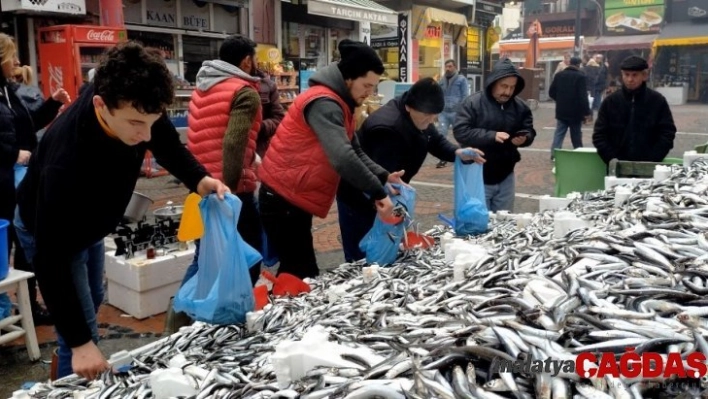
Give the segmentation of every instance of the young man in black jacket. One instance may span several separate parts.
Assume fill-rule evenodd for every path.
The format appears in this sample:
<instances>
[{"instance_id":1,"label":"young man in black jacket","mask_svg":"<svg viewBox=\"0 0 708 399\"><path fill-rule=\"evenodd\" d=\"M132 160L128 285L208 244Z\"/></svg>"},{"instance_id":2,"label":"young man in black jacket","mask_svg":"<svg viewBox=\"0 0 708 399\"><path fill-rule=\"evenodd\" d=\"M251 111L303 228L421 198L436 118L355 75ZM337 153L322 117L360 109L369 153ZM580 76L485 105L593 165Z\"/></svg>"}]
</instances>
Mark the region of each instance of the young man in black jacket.
<instances>
[{"instance_id":1,"label":"young man in black jacket","mask_svg":"<svg viewBox=\"0 0 708 399\"><path fill-rule=\"evenodd\" d=\"M663 95L647 87L646 82L648 75L648 63L643 58L636 56L629 56L621 63L622 83L621 89L611 94L602 102L594 128L593 143L603 161L607 164L613 159L628 161L661 162L673 147L676 132L676 128L669 105Z\"/></svg>"},{"instance_id":2,"label":"young man in black jacket","mask_svg":"<svg viewBox=\"0 0 708 399\"><path fill-rule=\"evenodd\" d=\"M27 257L33 262L43 299L54 320L59 337L59 377L75 372L86 379L93 379L110 366L97 346L96 304L92 300L88 275L103 271L86 269L87 249L113 231L122 218L138 178L145 152L150 149L157 161L194 191L206 195L215 191L220 198L228 191L227 187L211 177L179 141L178 134L166 115L165 108L173 102L174 90L171 75L163 61L133 41L111 48L97 69L94 81L80 96L49 128L30 161L27 174L18 189L18 206L14 222Z\"/></svg>"},{"instance_id":3,"label":"young man in black jacket","mask_svg":"<svg viewBox=\"0 0 708 399\"><path fill-rule=\"evenodd\" d=\"M373 161L391 173L403 170L402 181L408 184L418 172L428 153L444 161L453 162L457 156L466 161L474 160L480 163L484 162L481 151L475 150L479 155L475 157L465 155L459 147L446 139L444 135L437 130L433 122L436 116L442 112L445 104L443 88L431 77L420 80L399 98L393 99L366 119L357 134L362 150ZM346 181L342 181L338 187L337 202L342 243L346 261L353 262L366 257L359 247L359 243L372 227L376 216L374 201Z\"/></svg>"}]
</instances>

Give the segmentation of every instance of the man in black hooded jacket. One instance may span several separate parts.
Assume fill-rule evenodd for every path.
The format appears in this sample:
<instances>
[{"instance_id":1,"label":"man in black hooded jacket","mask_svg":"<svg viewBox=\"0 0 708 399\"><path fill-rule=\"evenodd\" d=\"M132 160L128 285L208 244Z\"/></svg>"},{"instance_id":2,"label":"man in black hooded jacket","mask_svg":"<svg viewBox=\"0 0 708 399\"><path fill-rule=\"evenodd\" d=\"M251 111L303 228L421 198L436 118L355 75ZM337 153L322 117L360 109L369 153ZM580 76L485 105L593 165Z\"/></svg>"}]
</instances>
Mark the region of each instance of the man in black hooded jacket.
<instances>
[{"instance_id":1,"label":"man in black hooded jacket","mask_svg":"<svg viewBox=\"0 0 708 399\"><path fill-rule=\"evenodd\" d=\"M415 83L411 88L400 97L393 99L368 117L356 135L364 153L373 161L391 173L401 170L405 172L400 179L407 184L418 173L428 153L444 161L453 162L457 156L466 161L484 162L481 151L470 149L478 155L471 156L445 138L444 134L439 132L433 123L436 116L442 112L445 104L443 88L432 78L424 78ZM353 262L366 257L359 247L359 243L372 227L376 216L376 210L373 199L368 197L360 190L343 180L339 185L337 195L337 203L342 243L346 261Z\"/></svg>"},{"instance_id":2,"label":"man in black hooded jacket","mask_svg":"<svg viewBox=\"0 0 708 399\"><path fill-rule=\"evenodd\" d=\"M525 86L524 80L515 67L507 58L496 64L487 81L485 89L468 97L460 106L453 130L455 139L462 145L478 148L485 153L484 180L487 206L490 211L513 210L515 192L514 171L515 164L521 160L518 148L530 146L535 138L536 133L533 127L533 117L531 111L524 101L517 97Z\"/></svg>"}]
</instances>

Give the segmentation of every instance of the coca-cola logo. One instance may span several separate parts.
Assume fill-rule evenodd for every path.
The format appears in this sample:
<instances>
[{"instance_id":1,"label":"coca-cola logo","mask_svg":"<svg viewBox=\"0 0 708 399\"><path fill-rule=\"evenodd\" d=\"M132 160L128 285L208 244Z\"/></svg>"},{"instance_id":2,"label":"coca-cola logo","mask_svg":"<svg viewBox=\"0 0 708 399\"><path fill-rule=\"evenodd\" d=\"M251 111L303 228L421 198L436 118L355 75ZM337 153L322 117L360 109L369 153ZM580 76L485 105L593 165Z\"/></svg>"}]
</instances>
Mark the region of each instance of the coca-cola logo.
<instances>
[{"instance_id":1,"label":"coca-cola logo","mask_svg":"<svg viewBox=\"0 0 708 399\"><path fill-rule=\"evenodd\" d=\"M109 42L114 41L114 31L110 30L96 31L92 29L87 32L87 39L93 41Z\"/></svg>"}]
</instances>

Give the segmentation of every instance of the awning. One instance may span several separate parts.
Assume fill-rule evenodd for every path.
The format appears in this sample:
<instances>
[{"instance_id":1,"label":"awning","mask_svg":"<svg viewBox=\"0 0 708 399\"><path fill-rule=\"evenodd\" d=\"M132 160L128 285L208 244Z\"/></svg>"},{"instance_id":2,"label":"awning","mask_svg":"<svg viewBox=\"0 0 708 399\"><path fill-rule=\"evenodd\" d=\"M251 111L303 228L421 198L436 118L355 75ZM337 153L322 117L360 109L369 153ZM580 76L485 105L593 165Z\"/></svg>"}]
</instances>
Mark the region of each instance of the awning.
<instances>
[{"instance_id":1,"label":"awning","mask_svg":"<svg viewBox=\"0 0 708 399\"><path fill-rule=\"evenodd\" d=\"M572 50L575 44L574 39L540 38L539 41L540 51L548 50ZM520 51L526 51L529 45L530 39L521 39L507 42L502 41L499 45L499 51L500 53Z\"/></svg>"},{"instance_id":2,"label":"awning","mask_svg":"<svg viewBox=\"0 0 708 399\"><path fill-rule=\"evenodd\" d=\"M390 25L398 25L398 12L382 6L375 2L370 0L307 0L308 12L310 14L361 22L367 22Z\"/></svg>"},{"instance_id":3,"label":"awning","mask_svg":"<svg viewBox=\"0 0 708 399\"><path fill-rule=\"evenodd\" d=\"M704 24L699 24L687 22L681 23L671 23L664 26L654 43L655 46L676 46L699 45L703 45L708 44L708 26Z\"/></svg>"},{"instance_id":4,"label":"awning","mask_svg":"<svg viewBox=\"0 0 708 399\"><path fill-rule=\"evenodd\" d=\"M465 46L467 41L467 19L465 15L430 7L414 6L412 10L412 28L411 32L416 39L422 39L429 24L433 22L440 22L454 25L453 34L453 39L457 45Z\"/></svg>"},{"instance_id":5,"label":"awning","mask_svg":"<svg viewBox=\"0 0 708 399\"><path fill-rule=\"evenodd\" d=\"M646 49L650 49L654 41L657 37L657 35L627 35L625 36L606 36L600 37L591 44L587 46L589 51L604 51L623 50Z\"/></svg>"}]
</instances>

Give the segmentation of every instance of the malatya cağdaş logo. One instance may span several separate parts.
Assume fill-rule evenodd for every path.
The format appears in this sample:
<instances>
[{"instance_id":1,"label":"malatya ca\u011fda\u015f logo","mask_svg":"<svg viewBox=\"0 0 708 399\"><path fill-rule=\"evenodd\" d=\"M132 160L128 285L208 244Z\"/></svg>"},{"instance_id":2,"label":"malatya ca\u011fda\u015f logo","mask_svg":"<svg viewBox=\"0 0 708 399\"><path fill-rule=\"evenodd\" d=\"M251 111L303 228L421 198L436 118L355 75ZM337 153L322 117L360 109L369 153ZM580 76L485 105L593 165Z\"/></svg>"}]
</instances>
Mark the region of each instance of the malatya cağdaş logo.
<instances>
[{"instance_id":1,"label":"malatya ca\u011fda\u015f logo","mask_svg":"<svg viewBox=\"0 0 708 399\"><path fill-rule=\"evenodd\" d=\"M702 378L708 375L707 356L700 352L694 352L687 355L684 360L681 354L676 352L665 354L650 352L638 353L632 348L628 348L626 352L617 359L616 354L612 352L597 353L586 352L578 354L574 360L555 360L551 359L539 360L534 360L530 357L512 362L505 359L497 359L494 371L499 372L551 373L554 377L560 373L574 373L583 378L603 378L607 376L615 377L668 380L674 378Z\"/></svg>"}]
</instances>

